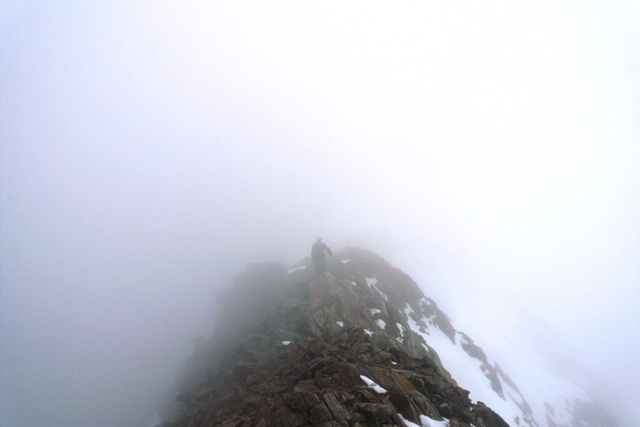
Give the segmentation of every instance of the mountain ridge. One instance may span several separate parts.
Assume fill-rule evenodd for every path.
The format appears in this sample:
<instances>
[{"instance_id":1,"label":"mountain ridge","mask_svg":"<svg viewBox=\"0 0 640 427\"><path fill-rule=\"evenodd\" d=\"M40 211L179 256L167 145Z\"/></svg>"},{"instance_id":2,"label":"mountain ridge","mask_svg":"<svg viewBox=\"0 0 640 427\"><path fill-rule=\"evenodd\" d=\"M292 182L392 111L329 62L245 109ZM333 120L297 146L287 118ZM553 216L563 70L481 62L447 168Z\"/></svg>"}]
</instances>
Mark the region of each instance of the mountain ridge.
<instances>
[{"instance_id":1,"label":"mountain ridge","mask_svg":"<svg viewBox=\"0 0 640 427\"><path fill-rule=\"evenodd\" d=\"M327 261L327 272L318 279L309 259L305 258L288 270L279 263L255 263L232 281L234 286L218 294L219 321L213 338L195 343L196 350L180 374L180 392L177 398L183 408L177 418L165 424L175 427L209 425L229 427L314 426L445 426L503 427L507 426L550 427L616 427L613 420L598 423L596 415L588 419L575 409L584 407L576 400L561 409L547 403L545 420L540 421L514 381L465 333L455 329L450 318L420 288L411 277L369 250L348 247Z\"/></svg>"}]
</instances>

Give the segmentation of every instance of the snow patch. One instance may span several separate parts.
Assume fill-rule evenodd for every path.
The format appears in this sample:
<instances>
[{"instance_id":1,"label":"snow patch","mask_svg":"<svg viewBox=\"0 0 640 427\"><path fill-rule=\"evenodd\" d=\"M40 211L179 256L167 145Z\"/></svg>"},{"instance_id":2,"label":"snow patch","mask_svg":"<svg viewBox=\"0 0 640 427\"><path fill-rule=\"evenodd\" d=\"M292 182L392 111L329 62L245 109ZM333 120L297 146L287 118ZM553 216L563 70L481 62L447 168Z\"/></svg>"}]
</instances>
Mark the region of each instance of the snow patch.
<instances>
[{"instance_id":1,"label":"snow patch","mask_svg":"<svg viewBox=\"0 0 640 427\"><path fill-rule=\"evenodd\" d=\"M282 341L282 344L287 345L288 345L292 342L290 341Z\"/></svg>"},{"instance_id":2,"label":"snow patch","mask_svg":"<svg viewBox=\"0 0 640 427\"><path fill-rule=\"evenodd\" d=\"M397 326L400 333L400 337L403 338L404 338L404 332L405 334L404 328L405 330L404 326L399 323L396 323Z\"/></svg>"},{"instance_id":3,"label":"snow patch","mask_svg":"<svg viewBox=\"0 0 640 427\"><path fill-rule=\"evenodd\" d=\"M388 301L388 295L382 292L377 286L377 279L375 278L366 278L367 283L370 287L374 289L382 296L385 301Z\"/></svg>"},{"instance_id":4,"label":"snow patch","mask_svg":"<svg viewBox=\"0 0 640 427\"><path fill-rule=\"evenodd\" d=\"M388 295L384 293L375 285L373 285L373 288L382 296L385 301L388 301Z\"/></svg>"},{"instance_id":5,"label":"snow patch","mask_svg":"<svg viewBox=\"0 0 640 427\"><path fill-rule=\"evenodd\" d=\"M405 419L401 414L397 414L408 427L448 427L449 425L448 421L444 420L440 421L434 420L425 415L420 415L421 426L417 424Z\"/></svg>"},{"instance_id":6,"label":"snow patch","mask_svg":"<svg viewBox=\"0 0 640 427\"><path fill-rule=\"evenodd\" d=\"M400 337L396 337L397 341L401 343L405 342L404 341L405 329L403 325L399 323L396 323L396 325L399 331Z\"/></svg>"},{"instance_id":7,"label":"snow patch","mask_svg":"<svg viewBox=\"0 0 640 427\"><path fill-rule=\"evenodd\" d=\"M354 281L349 282L354 286L355 286L358 284Z\"/></svg>"},{"instance_id":8,"label":"snow patch","mask_svg":"<svg viewBox=\"0 0 640 427\"><path fill-rule=\"evenodd\" d=\"M337 324L341 327L345 326L344 325L342 321L336 321Z\"/></svg>"},{"instance_id":9,"label":"snow patch","mask_svg":"<svg viewBox=\"0 0 640 427\"><path fill-rule=\"evenodd\" d=\"M383 320L379 319L378 320L377 318L376 323L381 329L385 329L386 325L386 324Z\"/></svg>"},{"instance_id":10,"label":"snow patch","mask_svg":"<svg viewBox=\"0 0 640 427\"><path fill-rule=\"evenodd\" d=\"M435 420L425 415L420 415L420 419L422 424L422 427L448 427L449 425L448 421L446 419L441 421Z\"/></svg>"},{"instance_id":11,"label":"snow patch","mask_svg":"<svg viewBox=\"0 0 640 427\"><path fill-rule=\"evenodd\" d=\"M370 312L373 317L376 314L381 313L381 310L377 309L369 309Z\"/></svg>"},{"instance_id":12,"label":"snow patch","mask_svg":"<svg viewBox=\"0 0 640 427\"><path fill-rule=\"evenodd\" d=\"M368 329L364 329L364 332L370 336L374 335L373 334L373 332Z\"/></svg>"},{"instance_id":13,"label":"snow patch","mask_svg":"<svg viewBox=\"0 0 640 427\"><path fill-rule=\"evenodd\" d=\"M369 378L363 375L360 375L361 379L371 388L375 390L376 392L381 393L385 393L388 391L387 390L383 388Z\"/></svg>"},{"instance_id":14,"label":"snow patch","mask_svg":"<svg viewBox=\"0 0 640 427\"><path fill-rule=\"evenodd\" d=\"M406 425L408 427L422 427L418 425L410 421L409 421L403 417L399 412L398 414L399 416Z\"/></svg>"},{"instance_id":15,"label":"snow patch","mask_svg":"<svg viewBox=\"0 0 640 427\"><path fill-rule=\"evenodd\" d=\"M292 274L294 272L298 270L303 270L307 268L307 266L301 266L288 270L288 274Z\"/></svg>"},{"instance_id":16,"label":"snow patch","mask_svg":"<svg viewBox=\"0 0 640 427\"><path fill-rule=\"evenodd\" d=\"M343 260L341 261L344 265L345 264L351 261L352 260Z\"/></svg>"}]
</instances>

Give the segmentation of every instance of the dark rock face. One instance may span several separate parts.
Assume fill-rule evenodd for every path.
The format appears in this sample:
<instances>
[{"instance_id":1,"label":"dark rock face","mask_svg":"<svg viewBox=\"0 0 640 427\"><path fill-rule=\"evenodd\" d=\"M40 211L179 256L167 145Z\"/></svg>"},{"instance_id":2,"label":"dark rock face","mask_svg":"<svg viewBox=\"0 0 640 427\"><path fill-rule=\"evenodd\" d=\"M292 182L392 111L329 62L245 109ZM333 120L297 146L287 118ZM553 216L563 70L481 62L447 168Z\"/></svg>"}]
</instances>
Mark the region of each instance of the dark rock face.
<instances>
[{"instance_id":1,"label":"dark rock face","mask_svg":"<svg viewBox=\"0 0 640 427\"><path fill-rule=\"evenodd\" d=\"M327 274L318 280L311 268L288 272L278 264L261 264L252 267L235 281L235 287L224 294L225 307L219 320L225 325L213 338L200 345L182 375L182 391L176 399L185 409L171 426L278 427L316 426L327 427L406 427L404 420L421 425L420 417L425 415L435 420L448 419L451 426L504 427L509 425L482 402L474 404L443 367L436 353L428 347L421 336L411 331L401 307L411 303L415 312L424 309L439 314L435 303L425 298L419 288L407 275L368 251L349 249L327 262ZM442 331L456 332L443 312L439 320ZM482 361L484 354L469 338L466 345ZM236 320L242 324L235 329L224 322ZM377 276L377 284L372 284L367 277ZM259 293L247 300L247 291Z\"/></svg>"}]
</instances>

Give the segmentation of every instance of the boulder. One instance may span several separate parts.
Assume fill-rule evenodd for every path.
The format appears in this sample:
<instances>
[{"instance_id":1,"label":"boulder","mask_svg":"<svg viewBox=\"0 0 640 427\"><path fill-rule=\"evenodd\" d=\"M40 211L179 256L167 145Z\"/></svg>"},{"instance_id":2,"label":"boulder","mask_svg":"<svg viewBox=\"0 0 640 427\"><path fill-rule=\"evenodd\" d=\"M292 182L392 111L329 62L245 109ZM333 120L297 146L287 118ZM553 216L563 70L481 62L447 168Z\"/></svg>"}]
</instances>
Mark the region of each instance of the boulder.
<instances>
[{"instance_id":1,"label":"boulder","mask_svg":"<svg viewBox=\"0 0 640 427\"><path fill-rule=\"evenodd\" d=\"M343 420L350 420L351 417L347 410L336 400L335 396L331 393L328 392L323 394L322 399L323 397L324 402L330 411L333 417L333 419L338 421Z\"/></svg>"}]
</instances>

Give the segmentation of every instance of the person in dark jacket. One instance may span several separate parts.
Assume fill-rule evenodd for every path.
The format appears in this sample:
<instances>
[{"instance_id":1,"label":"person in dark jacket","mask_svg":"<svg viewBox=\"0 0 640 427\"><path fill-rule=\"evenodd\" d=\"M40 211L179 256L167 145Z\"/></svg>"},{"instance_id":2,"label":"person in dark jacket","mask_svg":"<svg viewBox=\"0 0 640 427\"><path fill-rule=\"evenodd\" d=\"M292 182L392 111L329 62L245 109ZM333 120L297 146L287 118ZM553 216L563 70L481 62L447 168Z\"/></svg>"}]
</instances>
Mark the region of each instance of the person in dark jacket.
<instances>
[{"instance_id":1,"label":"person in dark jacket","mask_svg":"<svg viewBox=\"0 0 640 427\"><path fill-rule=\"evenodd\" d=\"M328 246L322 242L322 238L318 237L315 243L313 244L311 252L311 257L314 263L317 276L319 277L323 275L326 266L325 261L325 252L332 256L332 252Z\"/></svg>"}]
</instances>

